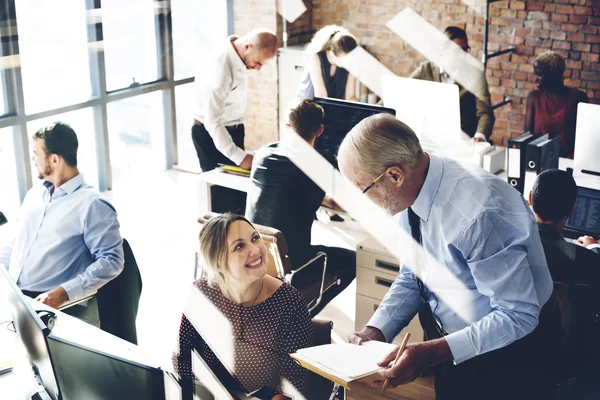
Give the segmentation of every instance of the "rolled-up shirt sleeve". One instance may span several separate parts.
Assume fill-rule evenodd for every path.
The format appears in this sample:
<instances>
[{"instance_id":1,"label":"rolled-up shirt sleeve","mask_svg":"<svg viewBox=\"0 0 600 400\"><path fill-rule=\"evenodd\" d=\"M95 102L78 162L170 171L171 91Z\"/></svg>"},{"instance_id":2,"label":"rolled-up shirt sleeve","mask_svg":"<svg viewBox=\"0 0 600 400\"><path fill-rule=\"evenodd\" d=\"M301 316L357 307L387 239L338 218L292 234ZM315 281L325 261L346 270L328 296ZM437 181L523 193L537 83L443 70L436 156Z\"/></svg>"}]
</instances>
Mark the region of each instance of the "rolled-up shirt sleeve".
<instances>
[{"instance_id":1,"label":"rolled-up shirt sleeve","mask_svg":"<svg viewBox=\"0 0 600 400\"><path fill-rule=\"evenodd\" d=\"M419 290L415 275L409 271L407 267L403 266L399 274L381 302L376 311L367 324L369 326L379 329L383 334L387 342L391 342L399 333L411 321L418 311L421 299Z\"/></svg>"},{"instance_id":2,"label":"rolled-up shirt sleeve","mask_svg":"<svg viewBox=\"0 0 600 400\"><path fill-rule=\"evenodd\" d=\"M458 364L476 356L504 347L532 332L537 325L541 308L534 284L533 277L527 258L527 242L534 226L516 226L508 215L503 215L493 209L484 212L462 231L459 247L473 276L478 291L489 298L493 311L481 319L464 328L445 337L453 354L454 363Z\"/></svg>"},{"instance_id":3,"label":"rolled-up shirt sleeve","mask_svg":"<svg viewBox=\"0 0 600 400\"><path fill-rule=\"evenodd\" d=\"M238 165L242 162L246 155L246 151L235 145L223 122L223 117L225 110L227 94L233 90L232 85L233 80L231 66L214 61L207 69L203 87L197 95L202 97L204 121L203 122L213 141L217 149L224 155Z\"/></svg>"},{"instance_id":4,"label":"rolled-up shirt sleeve","mask_svg":"<svg viewBox=\"0 0 600 400\"><path fill-rule=\"evenodd\" d=\"M75 300L94 292L120 274L124 266L124 259L120 227L115 210L110 203L101 198L97 198L92 202L83 217L84 229L84 241L92 256L93 262L81 273L74 278L61 284L67 293L70 300Z\"/></svg>"}]
</instances>

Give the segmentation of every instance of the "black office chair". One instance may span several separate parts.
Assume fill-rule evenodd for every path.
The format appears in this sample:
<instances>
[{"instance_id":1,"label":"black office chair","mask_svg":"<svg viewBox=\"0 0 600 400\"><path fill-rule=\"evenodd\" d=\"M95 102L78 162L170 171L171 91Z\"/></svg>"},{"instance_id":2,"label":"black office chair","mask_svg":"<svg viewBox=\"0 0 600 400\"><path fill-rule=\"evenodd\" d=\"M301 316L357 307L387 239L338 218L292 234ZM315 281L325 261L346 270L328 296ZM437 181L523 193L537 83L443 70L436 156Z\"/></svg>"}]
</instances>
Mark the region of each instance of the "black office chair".
<instances>
[{"instance_id":1,"label":"black office chair","mask_svg":"<svg viewBox=\"0 0 600 400\"><path fill-rule=\"evenodd\" d=\"M600 294L599 288L584 284L570 284L554 281L554 291L561 309L562 323L566 336L562 354L560 377L558 387L558 399L596 399L600 390L600 344L597 340L600 336Z\"/></svg>"},{"instance_id":2,"label":"black office chair","mask_svg":"<svg viewBox=\"0 0 600 400\"><path fill-rule=\"evenodd\" d=\"M131 248L127 240L123 239L124 263L124 268L120 275L98 290L97 297L100 322L100 328L105 331L119 337L132 343L137 345L137 336L136 321L140 296L142 289L142 282L137 263L134 256Z\"/></svg>"}]
</instances>

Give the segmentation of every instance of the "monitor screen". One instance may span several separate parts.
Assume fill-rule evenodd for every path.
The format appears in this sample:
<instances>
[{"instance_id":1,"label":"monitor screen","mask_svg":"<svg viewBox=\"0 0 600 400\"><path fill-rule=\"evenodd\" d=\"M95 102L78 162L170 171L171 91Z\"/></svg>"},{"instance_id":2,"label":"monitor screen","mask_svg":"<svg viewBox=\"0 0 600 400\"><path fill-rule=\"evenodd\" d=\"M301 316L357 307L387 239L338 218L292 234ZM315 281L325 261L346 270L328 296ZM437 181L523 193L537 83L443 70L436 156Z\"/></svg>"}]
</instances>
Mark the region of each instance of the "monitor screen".
<instances>
[{"instance_id":1,"label":"monitor screen","mask_svg":"<svg viewBox=\"0 0 600 400\"><path fill-rule=\"evenodd\" d=\"M596 176L600 175L600 158L597 153L600 146L600 105L596 104L579 103L577 107L574 155L573 159L575 174L586 173Z\"/></svg>"},{"instance_id":2,"label":"monitor screen","mask_svg":"<svg viewBox=\"0 0 600 400\"><path fill-rule=\"evenodd\" d=\"M164 374L162 370L94 350L58 337L51 333L47 339L49 348L57 378L60 386L61 394L64 399L116 399L165 399Z\"/></svg>"},{"instance_id":3,"label":"monitor screen","mask_svg":"<svg viewBox=\"0 0 600 400\"><path fill-rule=\"evenodd\" d=\"M414 131L425 150L446 152L449 147L460 146L463 139L468 139L467 135L462 133L460 115L460 102L458 85L392 76L385 76L383 80L383 97L385 106L395 110L397 118L406 124Z\"/></svg>"},{"instance_id":4,"label":"monitor screen","mask_svg":"<svg viewBox=\"0 0 600 400\"><path fill-rule=\"evenodd\" d=\"M581 231L596 237L600 236L600 191L582 187L578 187L575 209L566 224L567 228Z\"/></svg>"},{"instance_id":5,"label":"monitor screen","mask_svg":"<svg viewBox=\"0 0 600 400\"><path fill-rule=\"evenodd\" d=\"M394 110L392 109L370 104L351 102L342 100L326 98L314 98L315 102L322 106L324 110L324 129L323 133L316 141L315 148L329 151L336 155L342 142L346 135L354 126L365 118L380 113L396 114Z\"/></svg>"},{"instance_id":6,"label":"monitor screen","mask_svg":"<svg viewBox=\"0 0 600 400\"><path fill-rule=\"evenodd\" d=\"M7 303L10 309L16 331L23 345L38 380L43 386L50 397L54 400L60 399L59 392L47 346L46 336L49 331L47 327L42 321L31 305L29 298L26 297L17 286L4 267L0 266L0 293L7 295Z\"/></svg>"}]
</instances>

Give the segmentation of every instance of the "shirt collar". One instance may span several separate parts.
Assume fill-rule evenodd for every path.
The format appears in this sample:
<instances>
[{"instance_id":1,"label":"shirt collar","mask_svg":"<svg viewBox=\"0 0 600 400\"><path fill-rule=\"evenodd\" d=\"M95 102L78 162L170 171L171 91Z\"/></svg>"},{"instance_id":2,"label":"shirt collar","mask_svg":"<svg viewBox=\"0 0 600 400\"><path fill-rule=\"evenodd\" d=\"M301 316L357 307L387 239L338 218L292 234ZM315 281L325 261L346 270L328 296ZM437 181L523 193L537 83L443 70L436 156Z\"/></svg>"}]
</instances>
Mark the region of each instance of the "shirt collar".
<instances>
[{"instance_id":1,"label":"shirt collar","mask_svg":"<svg viewBox=\"0 0 600 400\"><path fill-rule=\"evenodd\" d=\"M233 41L239 38L236 36L228 36L227 43L228 55L232 62L234 67L238 72L242 72L247 69L245 64L237 52L234 46Z\"/></svg>"},{"instance_id":2,"label":"shirt collar","mask_svg":"<svg viewBox=\"0 0 600 400\"><path fill-rule=\"evenodd\" d=\"M414 212L424 221L427 221L430 215L432 206L438 191L443 173L443 161L438 157L428 153L430 161L429 163L427 175L424 183L415 201L411 207Z\"/></svg>"},{"instance_id":3,"label":"shirt collar","mask_svg":"<svg viewBox=\"0 0 600 400\"><path fill-rule=\"evenodd\" d=\"M537 222L538 228L538 230L541 236L549 238L552 237L563 239L564 239L564 237L562 233L562 230L558 229L555 225L549 224L545 224Z\"/></svg>"},{"instance_id":4,"label":"shirt collar","mask_svg":"<svg viewBox=\"0 0 600 400\"><path fill-rule=\"evenodd\" d=\"M64 195L68 195L72 193L84 184L83 174L79 174L72 178L68 181L64 183L55 190L54 195L55 197L57 194ZM43 183L49 194L53 187L53 185L51 182L45 181Z\"/></svg>"}]
</instances>

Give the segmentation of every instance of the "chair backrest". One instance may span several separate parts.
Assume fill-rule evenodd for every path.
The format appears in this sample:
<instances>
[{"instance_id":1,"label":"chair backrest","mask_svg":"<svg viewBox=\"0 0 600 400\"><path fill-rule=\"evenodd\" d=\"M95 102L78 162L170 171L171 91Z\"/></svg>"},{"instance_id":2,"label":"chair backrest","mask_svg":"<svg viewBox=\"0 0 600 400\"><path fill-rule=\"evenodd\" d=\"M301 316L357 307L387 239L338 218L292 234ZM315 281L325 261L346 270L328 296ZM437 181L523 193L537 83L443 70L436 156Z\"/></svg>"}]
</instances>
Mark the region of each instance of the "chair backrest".
<instances>
[{"instance_id":1,"label":"chair backrest","mask_svg":"<svg viewBox=\"0 0 600 400\"><path fill-rule=\"evenodd\" d=\"M593 367L598 368L597 361L600 357L600 345L597 340L600 335L600 294L598 288L591 285L575 284L566 284L562 282L554 282L554 292L557 296L561 310L562 324L566 334L564 350L566 360L575 370Z\"/></svg>"},{"instance_id":2,"label":"chair backrest","mask_svg":"<svg viewBox=\"0 0 600 400\"><path fill-rule=\"evenodd\" d=\"M314 334L313 339L313 346L323 345L331 343L331 333L333 326L333 321L313 319L311 320Z\"/></svg>"},{"instance_id":3,"label":"chair backrest","mask_svg":"<svg viewBox=\"0 0 600 400\"><path fill-rule=\"evenodd\" d=\"M287 242L282 232L277 229L258 224L253 223L253 225L260 234L267 249L267 274L276 277L282 278L292 271L292 265L288 253ZM197 220L202 225L211 218L219 214L210 212Z\"/></svg>"},{"instance_id":4,"label":"chair backrest","mask_svg":"<svg viewBox=\"0 0 600 400\"><path fill-rule=\"evenodd\" d=\"M127 240L123 239L124 267L120 275L115 278L99 289L97 295L99 316L101 329L132 343L137 345L137 338L136 321L138 309L142 288L142 282L137 263L130 246Z\"/></svg>"}]
</instances>

